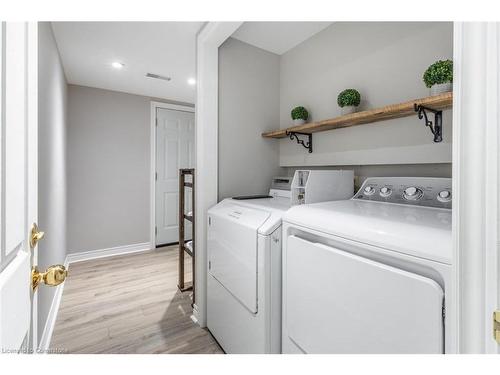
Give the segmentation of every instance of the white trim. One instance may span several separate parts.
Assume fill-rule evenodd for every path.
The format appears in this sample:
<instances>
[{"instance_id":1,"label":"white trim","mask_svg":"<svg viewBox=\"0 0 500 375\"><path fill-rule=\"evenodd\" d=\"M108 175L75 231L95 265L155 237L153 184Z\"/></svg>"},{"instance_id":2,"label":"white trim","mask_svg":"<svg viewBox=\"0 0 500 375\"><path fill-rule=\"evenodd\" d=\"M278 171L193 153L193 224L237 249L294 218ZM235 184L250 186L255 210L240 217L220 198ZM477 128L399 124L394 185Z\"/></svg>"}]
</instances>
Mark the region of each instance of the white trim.
<instances>
[{"instance_id":1,"label":"white trim","mask_svg":"<svg viewBox=\"0 0 500 375\"><path fill-rule=\"evenodd\" d=\"M451 330L452 338L455 342L454 348L456 353L460 353L460 311L459 274L461 258L458 249L458 233L459 227L458 223L460 210L460 187L458 183L460 179L459 159L459 144L461 136L461 132L459 124L460 120L461 84L462 65L460 57L462 52L462 39L461 24L455 21L453 35L453 54L454 68L453 97L453 123L452 156L452 183L453 199L452 222L452 239L453 243L452 252L451 298L451 310L452 315L448 317L448 329Z\"/></svg>"},{"instance_id":2,"label":"white trim","mask_svg":"<svg viewBox=\"0 0 500 375\"><path fill-rule=\"evenodd\" d=\"M190 317L192 321L196 324L199 324L199 320L198 318L199 314L198 312L198 308L196 304L193 304L192 309L193 307L193 312L191 316Z\"/></svg>"},{"instance_id":3,"label":"white trim","mask_svg":"<svg viewBox=\"0 0 500 375\"><path fill-rule=\"evenodd\" d=\"M456 318L452 323L451 329L456 333L459 353L498 353L499 348L492 336L492 310L498 307L498 236L499 214L498 199L499 149L498 128L500 124L500 114L498 108L500 96L499 66L500 40L499 26L495 23L466 22L454 24L454 42L453 169L453 191L454 197L453 220L453 276L455 283L452 295L455 305Z\"/></svg>"},{"instance_id":4,"label":"white trim","mask_svg":"<svg viewBox=\"0 0 500 375\"><path fill-rule=\"evenodd\" d=\"M499 262L500 257L498 244L499 232L499 201L498 196L500 192L499 185L499 170L500 164L499 159L500 155L499 144L500 110L499 111L500 95L500 28L499 23L487 23L486 30L486 99L485 103L486 109L486 159L485 192L486 196L485 209L485 244L486 248L484 261L485 271L485 310L486 322L485 331L487 336L485 340L485 352L491 354L500 354L500 346L492 338L491 330L492 326L491 318L493 311L500 307Z\"/></svg>"},{"instance_id":5,"label":"white trim","mask_svg":"<svg viewBox=\"0 0 500 375\"><path fill-rule=\"evenodd\" d=\"M25 227L25 233L28 234L32 223L38 222L38 22L28 22L26 25L26 48L27 58L26 75L27 79L26 84L27 106L26 110L27 130L27 176L26 174L27 190L26 198L28 203ZM35 291L32 301L31 347L34 351L38 346L38 295ZM32 265L38 264L38 247L32 250Z\"/></svg>"},{"instance_id":6,"label":"white trim","mask_svg":"<svg viewBox=\"0 0 500 375\"><path fill-rule=\"evenodd\" d=\"M160 108L178 111L189 112L193 113L195 112L195 108L194 106L184 105L174 104L162 102L155 101L151 101L151 106L156 108Z\"/></svg>"},{"instance_id":7,"label":"white trim","mask_svg":"<svg viewBox=\"0 0 500 375\"><path fill-rule=\"evenodd\" d=\"M155 101L151 101L150 124L150 237L149 235L151 248L156 248L155 221L156 208L155 195L155 184L156 162L156 112L157 108L169 109L179 111L195 113L195 108L190 106L184 105L173 104Z\"/></svg>"},{"instance_id":8,"label":"white trim","mask_svg":"<svg viewBox=\"0 0 500 375\"><path fill-rule=\"evenodd\" d=\"M6 48L5 37L5 33L6 21L0 21L0 273L2 268L4 257L5 226L4 209L5 204L4 200L3 183L5 180L5 171L3 157L3 150L5 147L5 140L4 138L6 121L4 108L5 98L5 64L4 64Z\"/></svg>"},{"instance_id":9,"label":"white trim","mask_svg":"<svg viewBox=\"0 0 500 375\"><path fill-rule=\"evenodd\" d=\"M65 282L57 286L53 297L51 305L47 318L43 333L42 334L39 345L39 349L38 349L41 354L48 354L48 350L50 349L50 345L53 332L57 318L58 313L63 293ZM64 265L67 269L69 264L67 256Z\"/></svg>"},{"instance_id":10,"label":"white trim","mask_svg":"<svg viewBox=\"0 0 500 375\"><path fill-rule=\"evenodd\" d=\"M197 73L196 116L196 134L195 138L196 160L196 211L195 215L196 243L195 271L197 276L195 288L196 292L197 318L201 327L206 327L206 274L207 266L206 243L206 213L209 207L217 203L218 157L218 47L241 26L242 22L208 22L197 35L196 68Z\"/></svg>"},{"instance_id":11,"label":"white trim","mask_svg":"<svg viewBox=\"0 0 500 375\"><path fill-rule=\"evenodd\" d=\"M147 251L154 249L149 242L128 245L109 248L93 250L84 252L71 253L67 255L66 262L70 264L83 261L121 255Z\"/></svg>"}]
</instances>

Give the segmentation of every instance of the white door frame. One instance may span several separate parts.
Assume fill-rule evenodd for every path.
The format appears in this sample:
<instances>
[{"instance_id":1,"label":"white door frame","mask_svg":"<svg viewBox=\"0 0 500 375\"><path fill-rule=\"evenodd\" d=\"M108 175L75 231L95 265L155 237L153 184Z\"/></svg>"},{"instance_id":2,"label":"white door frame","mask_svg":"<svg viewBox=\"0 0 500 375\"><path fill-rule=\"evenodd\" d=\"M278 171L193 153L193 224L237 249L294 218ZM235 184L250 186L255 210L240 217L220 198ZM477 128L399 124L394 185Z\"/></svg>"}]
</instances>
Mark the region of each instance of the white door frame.
<instances>
[{"instance_id":1,"label":"white door frame","mask_svg":"<svg viewBox=\"0 0 500 375\"><path fill-rule=\"evenodd\" d=\"M454 24L454 92L453 115L453 206L454 275L455 287L452 295L455 302L456 320L452 323L457 335L459 353L499 353L499 345L493 340L492 312L499 307L499 245L498 241L499 227L499 139L500 113L498 108L500 100L500 27L498 23L473 22L459 22Z\"/></svg>"},{"instance_id":2,"label":"white door frame","mask_svg":"<svg viewBox=\"0 0 500 375\"><path fill-rule=\"evenodd\" d=\"M195 125L196 132L195 137L196 160L195 225L196 246L195 271L197 276L195 285L196 295L196 303L193 307L194 318L202 327L206 327L206 279L207 275L206 236L206 213L209 207L217 203L218 175L218 50L220 45L239 28L242 22L208 22L200 31L197 36L197 53L196 57L197 87Z\"/></svg>"},{"instance_id":3,"label":"white door frame","mask_svg":"<svg viewBox=\"0 0 500 375\"><path fill-rule=\"evenodd\" d=\"M38 223L38 22L29 22L27 25L27 36L28 40L27 47L27 80L27 99L28 97L27 110L28 131L27 146L28 154L26 159L28 164L27 173L27 192L28 206L26 231L28 231L32 223ZM35 353L38 347L38 292L35 291L32 302L31 347ZM32 250L33 264L38 264L38 245Z\"/></svg>"},{"instance_id":4,"label":"white door frame","mask_svg":"<svg viewBox=\"0 0 500 375\"><path fill-rule=\"evenodd\" d=\"M196 109L192 106L153 101L151 103L150 128L150 151L151 149L150 158L150 248L154 249L156 246L155 222L156 206L155 176L156 170L156 114L158 108L194 113Z\"/></svg>"}]
</instances>

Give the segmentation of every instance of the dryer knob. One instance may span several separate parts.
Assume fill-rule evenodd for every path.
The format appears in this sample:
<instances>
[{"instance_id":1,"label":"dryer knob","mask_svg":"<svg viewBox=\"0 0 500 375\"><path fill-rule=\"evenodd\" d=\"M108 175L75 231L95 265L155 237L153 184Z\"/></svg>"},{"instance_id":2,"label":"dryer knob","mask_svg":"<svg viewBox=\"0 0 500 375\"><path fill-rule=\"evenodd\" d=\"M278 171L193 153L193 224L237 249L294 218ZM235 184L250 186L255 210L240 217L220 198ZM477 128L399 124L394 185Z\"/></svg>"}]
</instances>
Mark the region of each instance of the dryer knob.
<instances>
[{"instance_id":1,"label":"dryer knob","mask_svg":"<svg viewBox=\"0 0 500 375\"><path fill-rule=\"evenodd\" d=\"M371 186L366 186L364 190L364 194L367 195L373 195L375 191L375 188Z\"/></svg>"},{"instance_id":2,"label":"dryer knob","mask_svg":"<svg viewBox=\"0 0 500 375\"><path fill-rule=\"evenodd\" d=\"M447 202L451 201L451 192L448 190L443 190L442 192L441 190L437 196L438 201L446 203Z\"/></svg>"},{"instance_id":3,"label":"dryer knob","mask_svg":"<svg viewBox=\"0 0 500 375\"><path fill-rule=\"evenodd\" d=\"M404 190L403 197L408 200L417 200L421 198L423 194L421 190L415 187L409 187Z\"/></svg>"},{"instance_id":4,"label":"dryer knob","mask_svg":"<svg viewBox=\"0 0 500 375\"><path fill-rule=\"evenodd\" d=\"M390 188L386 187L382 187L380 190L380 195L383 197L387 197L391 195L392 191Z\"/></svg>"}]
</instances>

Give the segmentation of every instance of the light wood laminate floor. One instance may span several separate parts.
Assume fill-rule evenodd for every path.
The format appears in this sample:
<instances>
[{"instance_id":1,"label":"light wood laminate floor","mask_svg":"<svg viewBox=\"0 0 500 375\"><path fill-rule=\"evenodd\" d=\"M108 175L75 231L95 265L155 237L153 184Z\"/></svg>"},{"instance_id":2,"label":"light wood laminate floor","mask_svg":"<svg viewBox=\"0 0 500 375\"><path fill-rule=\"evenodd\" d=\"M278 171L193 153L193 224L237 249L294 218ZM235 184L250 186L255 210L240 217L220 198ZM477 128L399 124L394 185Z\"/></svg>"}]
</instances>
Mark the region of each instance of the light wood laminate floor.
<instances>
[{"instance_id":1,"label":"light wood laminate floor","mask_svg":"<svg viewBox=\"0 0 500 375\"><path fill-rule=\"evenodd\" d=\"M71 264L51 342L51 348L71 353L222 353L221 349L210 333L193 322L190 317L192 312L190 292L181 293L177 287L177 267L178 255L177 246L170 246L146 252L93 260ZM186 260L186 270L191 270L190 260ZM187 273L186 280L191 280L191 274Z\"/></svg>"}]
</instances>

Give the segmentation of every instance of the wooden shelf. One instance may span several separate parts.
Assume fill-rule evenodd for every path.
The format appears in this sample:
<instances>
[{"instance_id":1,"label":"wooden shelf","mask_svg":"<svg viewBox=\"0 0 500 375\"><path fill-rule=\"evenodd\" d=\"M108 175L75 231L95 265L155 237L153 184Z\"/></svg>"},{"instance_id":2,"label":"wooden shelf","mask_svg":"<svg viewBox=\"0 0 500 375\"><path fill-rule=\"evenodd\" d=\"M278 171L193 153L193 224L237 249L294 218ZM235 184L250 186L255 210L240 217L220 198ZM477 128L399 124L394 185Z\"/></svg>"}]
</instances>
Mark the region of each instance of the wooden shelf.
<instances>
[{"instance_id":1,"label":"wooden shelf","mask_svg":"<svg viewBox=\"0 0 500 375\"><path fill-rule=\"evenodd\" d=\"M196 233L194 216L195 210L195 170L191 168L179 170L179 227L179 245L178 268L179 272L178 287L182 293L192 289L192 307L195 303L195 278L196 274L195 269L195 239L194 234ZM185 279L185 267L184 263L185 253L192 257L192 283L188 286L186 286ZM186 194L185 187L191 187L191 193L192 211L185 213ZM186 225L185 220L192 222L192 238L189 242L185 237L186 233L185 227ZM191 182L186 182L186 176L191 175Z\"/></svg>"},{"instance_id":2,"label":"wooden shelf","mask_svg":"<svg viewBox=\"0 0 500 375\"><path fill-rule=\"evenodd\" d=\"M432 108L438 110L451 108L453 99L452 92L442 94L418 99L402 103L390 105L378 108L341 116L331 119L308 123L301 125L262 133L262 136L268 138L283 138L287 137L286 131L306 133L313 133L347 127L371 123L414 115L417 115L414 108L415 104Z\"/></svg>"}]
</instances>

